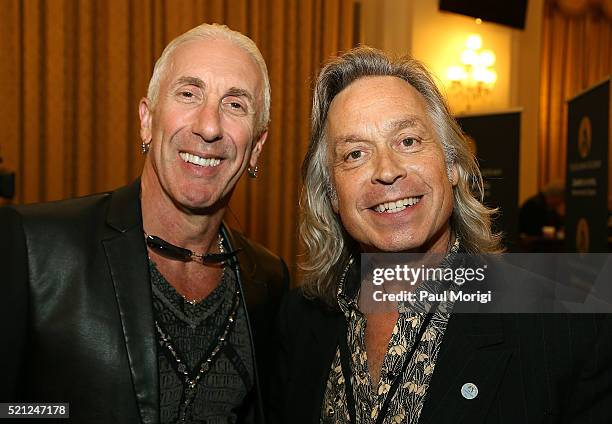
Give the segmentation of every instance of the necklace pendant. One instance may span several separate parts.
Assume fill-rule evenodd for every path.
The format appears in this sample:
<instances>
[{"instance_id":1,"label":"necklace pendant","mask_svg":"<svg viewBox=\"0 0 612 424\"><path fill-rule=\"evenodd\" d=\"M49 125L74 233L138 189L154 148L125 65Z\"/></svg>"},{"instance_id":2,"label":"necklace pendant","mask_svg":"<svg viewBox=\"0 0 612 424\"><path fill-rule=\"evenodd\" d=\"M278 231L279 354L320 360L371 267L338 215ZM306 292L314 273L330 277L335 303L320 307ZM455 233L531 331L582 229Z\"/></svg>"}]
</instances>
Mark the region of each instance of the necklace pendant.
<instances>
[{"instance_id":1,"label":"necklace pendant","mask_svg":"<svg viewBox=\"0 0 612 424\"><path fill-rule=\"evenodd\" d=\"M197 304L198 302L198 300L196 299L189 299L184 296L183 297L184 301L189 304L193 306Z\"/></svg>"}]
</instances>

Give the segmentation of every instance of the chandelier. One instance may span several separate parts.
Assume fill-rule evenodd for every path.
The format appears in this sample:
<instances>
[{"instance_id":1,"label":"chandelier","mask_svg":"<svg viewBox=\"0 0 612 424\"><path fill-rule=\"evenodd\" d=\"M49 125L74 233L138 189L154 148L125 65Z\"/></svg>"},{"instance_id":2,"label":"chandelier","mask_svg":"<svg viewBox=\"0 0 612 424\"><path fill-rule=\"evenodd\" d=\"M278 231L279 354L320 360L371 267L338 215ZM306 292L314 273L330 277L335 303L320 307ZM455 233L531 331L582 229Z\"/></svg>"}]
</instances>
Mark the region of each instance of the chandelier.
<instances>
[{"instance_id":1,"label":"chandelier","mask_svg":"<svg viewBox=\"0 0 612 424\"><path fill-rule=\"evenodd\" d=\"M467 109L469 111L471 102L475 101L480 98L489 93L494 86L497 80L497 74L493 67L497 58L491 49L482 49L482 39L480 35L476 34L472 34L467 37L465 47L460 56L461 65L454 65L449 67L447 71L447 78L451 83L451 90L457 94L465 97Z\"/></svg>"}]
</instances>

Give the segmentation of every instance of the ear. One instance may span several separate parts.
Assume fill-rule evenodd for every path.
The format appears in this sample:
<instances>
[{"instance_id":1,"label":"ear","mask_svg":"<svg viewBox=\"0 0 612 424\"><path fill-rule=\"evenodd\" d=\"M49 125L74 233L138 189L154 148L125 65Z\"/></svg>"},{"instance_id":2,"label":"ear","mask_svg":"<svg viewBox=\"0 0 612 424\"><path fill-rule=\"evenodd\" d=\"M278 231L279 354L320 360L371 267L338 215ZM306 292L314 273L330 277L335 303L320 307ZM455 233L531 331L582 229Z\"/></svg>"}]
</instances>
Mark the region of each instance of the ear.
<instances>
[{"instance_id":1,"label":"ear","mask_svg":"<svg viewBox=\"0 0 612 424\"><path fill-rule=\"evenodd\" d=\"M139 103L140 130L141 141L146 144L150 143L152 139L151 120L152 122L152 112L149 99L143 97Z\"/></svg>"},{"instance_id":2,"label":"ear","mask_svg":"<svg viewBox=\"0 0 612 424\"><path fill-rule=\"evenodd\" d=\"M330 200L331 205L334 212L334 213L338 214L339 212L338 202L337 197L331 197Z\"/></svg>"},{"instance_id":3,"label":"ear","mask_svg":"<svg viewBox=\"0 0 612 424\"><path fill-rule=\"evenodd\" d=\"M452 185L452 186L456 186L458 182L459 178L459 175L455 161L450 165L449 170L449 179Z\"/></svg>"},{"instance_id":4,"label":"ear","mask_svg":"<svg viewBox=\"0 0 612 424\"><path fill-rule=\"evenodd\" d=\"M327 190L327 195L330 201L331 207L332 205L332 210L337 214L339 213L339 209L338 198L337 193L334 187L331 183L328 183Z\"/></svg>"},{"instance_id":5,"label":"ear","mask_svg":"<svg viewBox=\"0 0 612 424\"><path fill-rule=\"evenodd\" d=\"M257 165L258 159L259 156L267 139L268 131L264 130L258 137L255 143L252 148L251 155L249 163L250 167L253 168Z\"/></svg>"}]
</instances>

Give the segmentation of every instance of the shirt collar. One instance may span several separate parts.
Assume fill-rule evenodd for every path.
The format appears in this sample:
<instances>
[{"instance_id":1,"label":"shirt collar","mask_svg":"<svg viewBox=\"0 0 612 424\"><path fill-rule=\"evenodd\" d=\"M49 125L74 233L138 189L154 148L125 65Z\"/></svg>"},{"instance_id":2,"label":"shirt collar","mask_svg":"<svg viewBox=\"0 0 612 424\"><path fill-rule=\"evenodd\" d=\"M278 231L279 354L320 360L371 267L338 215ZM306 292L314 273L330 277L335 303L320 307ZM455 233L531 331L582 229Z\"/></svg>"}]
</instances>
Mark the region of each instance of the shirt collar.
<instances>
[{"instance_id":1,"label":"shirt collar","mask_svg":"<svg viewBox=\"0 0 612 424\"><path fill-rule=\"evenodd\" d=\"M338 282L337 297L339 307L346 316L350 316L352 310L361 314L357 301L359 296L361 275L359 262L350 256L345 266ZM440 264L440 267L445 268L451 266L458 258L460 251L460 239L455 235L453 243L444 259ZM399 306L399 311L402 312L410 308L402 302Z\"/></svg>"}]
</instances>

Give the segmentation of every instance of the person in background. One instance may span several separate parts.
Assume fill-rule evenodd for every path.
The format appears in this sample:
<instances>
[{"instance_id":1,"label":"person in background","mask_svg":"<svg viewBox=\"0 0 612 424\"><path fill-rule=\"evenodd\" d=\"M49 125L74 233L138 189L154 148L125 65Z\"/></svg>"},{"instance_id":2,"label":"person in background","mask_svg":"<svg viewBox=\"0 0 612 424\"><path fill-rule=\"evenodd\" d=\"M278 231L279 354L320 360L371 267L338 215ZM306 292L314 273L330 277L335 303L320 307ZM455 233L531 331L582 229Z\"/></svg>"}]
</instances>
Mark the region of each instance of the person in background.
<instances>
[{"instance_id":1,"label":"person in background","mask_svg":"<svg viewBox=\"0 0 612 424\"><path fill-rule=\"evenodd\" d=\"M8 202L14 197L15 191L15 176L14 172L11 172L3 167L3 159L0 154L0 206L10 203ZM0 152L1 155L1 149Z\"/></svg>"},{"instance_id":2,"label":"person in background","mask_svg":"<svg viewBox=\"0 0 612 424\"><path fill-rule=\"evenodd\" d=\"M270 102L270 86L265 62L252 40L224 26L203 24L170 41L155 66L147 94L139 103L141 145L146 158L140 179L113 192L57 202L0 209L0 267L1 271L0 326L3 338L0 360L0 402L69 402L72 423L222 423L263 422L262 386L270 356L270 334L279 299L289 280L285 264L279 258L221 222L236 184L246 169L251 177L257 177L257 162L267 137Z\"/></svg>"},{"instance_id":3,"label":"person in background","mask_svg":"<svg viewBox=\"0 0 612 424\"><path fill-rule=\"evenodd\" d=\"M564 185L562 181L552 181L536 194L530 198L522 205L519 215L519 229L520 233L530 236L543 236L543 227L553 227L557 232L562 228L564 215L565 197Z\"/></svg>"}]
</instances>

